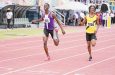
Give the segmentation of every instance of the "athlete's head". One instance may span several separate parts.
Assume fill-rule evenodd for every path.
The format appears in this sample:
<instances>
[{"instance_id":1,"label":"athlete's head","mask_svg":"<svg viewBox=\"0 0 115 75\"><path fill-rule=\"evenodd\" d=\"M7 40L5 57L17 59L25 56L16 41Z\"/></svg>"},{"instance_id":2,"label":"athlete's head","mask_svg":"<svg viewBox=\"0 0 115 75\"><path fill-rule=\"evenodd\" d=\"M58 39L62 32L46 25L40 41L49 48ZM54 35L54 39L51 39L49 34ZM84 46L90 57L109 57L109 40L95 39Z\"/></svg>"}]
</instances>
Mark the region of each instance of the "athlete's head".
<instances>
[{"instance_id":1,"label":"athlete's head","mask_svg":"<svg viewBox=\"0 0 115 75\"><path fill-rule=\"evenodd\" d=\"M47 3L44 4L44 9L45 11L49 10L50 5Z\"/></svg>"},{"instance_id":2,"label":"athlete's head","mask_svg":"<svg viewBox=\"0 0 115 75\"><path fill-rule=\"evenodd\" d=\"M89 8L89 13L95 13L96 9L97 8L93 5L92 4Z\"/></svg>"}]
</instances>

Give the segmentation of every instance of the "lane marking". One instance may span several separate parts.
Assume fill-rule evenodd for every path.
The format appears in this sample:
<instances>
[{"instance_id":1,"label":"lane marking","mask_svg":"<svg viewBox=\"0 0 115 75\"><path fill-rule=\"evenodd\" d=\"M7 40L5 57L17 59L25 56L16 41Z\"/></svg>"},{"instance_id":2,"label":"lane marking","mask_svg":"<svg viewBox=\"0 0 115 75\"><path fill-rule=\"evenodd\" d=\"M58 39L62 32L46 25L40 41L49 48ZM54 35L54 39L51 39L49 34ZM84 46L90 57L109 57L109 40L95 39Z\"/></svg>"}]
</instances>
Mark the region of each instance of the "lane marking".
<instances>
[{"instance_id":1,"label":"lane marking","mask_svg":"<svg viewBox=\"0 0 115 75\"><path fill-rule=\"evenodd\" d=\"M33 68L44 65L48 64L53 63L64 60L75 57L87 54L89 52L86 52L76 55L65 57L66 58L56 59L56 60L44 63L31 66L19 69L11 71L10 71L6 73L0 74L2 75L6 75L18 72L29 69ZM114 47L115 45L111 45L111 46L106 47L96 50L95 50L91 52L96 52L109 48ZM115 57L114 56L114 58L115 58Z\"/></svg>"}]
</instances>

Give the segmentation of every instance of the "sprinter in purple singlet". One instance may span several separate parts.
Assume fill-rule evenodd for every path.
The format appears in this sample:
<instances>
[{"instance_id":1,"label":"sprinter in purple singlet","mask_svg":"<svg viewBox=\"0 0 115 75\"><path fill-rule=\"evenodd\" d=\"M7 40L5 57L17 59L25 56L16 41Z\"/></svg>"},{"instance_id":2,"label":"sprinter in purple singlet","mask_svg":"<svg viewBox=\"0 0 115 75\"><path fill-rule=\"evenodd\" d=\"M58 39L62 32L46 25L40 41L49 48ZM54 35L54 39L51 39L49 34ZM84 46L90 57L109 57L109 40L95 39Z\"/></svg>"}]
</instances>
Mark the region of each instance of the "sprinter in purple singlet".
<instances>
[{"instance_id":1,"label":"sprinter in purple singlet","mask_svg":"<svg viewBox=\"0 0 115 75\"><path fill-rule=\"evenodd\" d=\"M60 22L57 18L55 14L53 12L49 11L49 9L50 5L47 3L45 3L44 6L44 11L45 11L40 19L37 20L33 20L32 23L43 21L44 21L44 25L45 23L44 28L44 35L46 36L43 36L44 48L46 54L48 59L46 60L50 60L50 57L48 51L47 43L49 35L50 34L54 42L55 46L58 46L59 44L58 31L54 24L54 21L56 21L60 27L63 34L65 34L65 32L63 28L61 23Z\"/></svg>"}]
</instances>

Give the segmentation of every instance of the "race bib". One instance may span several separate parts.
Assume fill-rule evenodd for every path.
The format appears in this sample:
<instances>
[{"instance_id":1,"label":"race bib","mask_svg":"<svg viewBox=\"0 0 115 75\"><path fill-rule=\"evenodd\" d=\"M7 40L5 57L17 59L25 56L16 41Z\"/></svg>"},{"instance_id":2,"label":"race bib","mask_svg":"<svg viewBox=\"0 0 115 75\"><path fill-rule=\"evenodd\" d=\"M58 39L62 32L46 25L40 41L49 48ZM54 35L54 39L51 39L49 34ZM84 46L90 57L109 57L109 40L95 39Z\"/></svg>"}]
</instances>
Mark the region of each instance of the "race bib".
<instances>
[{"instance_id":1,"label":"race bib","mask_svg":"<svg viewBox=\"0 0 115 75\"><path fill-rule=\"evenodd\" d=\"M94 23L88 23L87 26L94 26Z\"/></svg>"},{"instance_id":2,"label":"race bib","mask_svg":"<svg viewBox=\"0 0 115 75\"><path fill-rule=\"evenodd\" d=\"M50 23L50 18L49 20L48 15L45 15L44 22L46 23Z\"/></svg>"}]
</instances>

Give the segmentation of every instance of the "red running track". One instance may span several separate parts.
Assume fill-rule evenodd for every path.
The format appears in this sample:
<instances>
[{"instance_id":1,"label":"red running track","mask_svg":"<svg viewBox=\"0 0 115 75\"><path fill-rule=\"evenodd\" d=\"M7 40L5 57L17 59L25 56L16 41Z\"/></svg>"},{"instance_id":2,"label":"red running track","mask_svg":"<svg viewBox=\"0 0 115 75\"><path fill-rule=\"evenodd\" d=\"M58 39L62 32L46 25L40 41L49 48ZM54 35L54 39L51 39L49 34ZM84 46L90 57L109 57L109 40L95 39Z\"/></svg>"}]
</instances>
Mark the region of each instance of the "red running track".
<instances>
[{"instance_id":1,"label":"red running track","mask_svg":"<svg viewBox=\"0 0 115 75\"><path fill-rule=\"evenodd\" d=\"M84 27L79 27L77 28L73 27L69 27L69 28L79 30L79 32L76 31L75 33L67 33L67 34L63 36L60 33L60 45L57 47L54 46L52 41L50 37L48 44L49 50L49 52L51 56L51 60L49 61L44 61L46 57L46 56L43 50L42 37L27 37L10 40L8 40L0 41L0 75L115 75L115 52L115 30L115 26L111 26L113 27L111 29L103 28L101 27L97 35L98 41L97 39L97 44L95 48L91 48L93 49L93 59L90 63L88 60L88 54L86 45L85 36ZM68 27L65 27L66 30Z\"/></svg>"}]
</instances>

